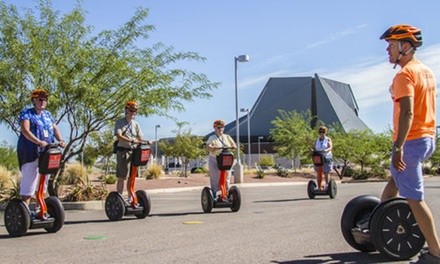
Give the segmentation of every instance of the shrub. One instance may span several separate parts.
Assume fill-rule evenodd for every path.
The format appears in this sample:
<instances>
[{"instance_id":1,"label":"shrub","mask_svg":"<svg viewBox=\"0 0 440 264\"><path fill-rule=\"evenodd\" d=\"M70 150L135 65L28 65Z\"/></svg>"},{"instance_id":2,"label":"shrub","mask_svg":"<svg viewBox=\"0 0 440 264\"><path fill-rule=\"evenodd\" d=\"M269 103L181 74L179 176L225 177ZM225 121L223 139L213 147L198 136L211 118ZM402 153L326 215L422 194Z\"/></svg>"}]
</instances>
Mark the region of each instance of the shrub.
<instances>
[{"instance_id":1,"label":"shrub","mask_svg":"<svg viewBox=\"0 0 440 264\"><path fill-rule=\"evenodd\" d=\"M76 186L75 186L71 192L69 192L63 200L66 201L86 201L99 200L103 200L107 197L108 191L105 187L101 186L85 185L81 184Z\"/></svg>"},{"instance_id":2,"label":"shrub","mask_svg":"<svg viewBox=\"0 0 440 264\"><path fill-rule=\"evenodd\" d=\"M372 176L377 177L381 179L387 179L388 176L386 171L385 168L384 168L380 166L372 166L371 171Z\"/></svg>"},{"instance_id":3,"label":"shrub","mask_svg":"<svg viewBox=\"0 0 440 264\"><path fill-rule=\"evenodd\" d=\"M147 180L150 179L159 179L162 174L162 166L158 164L151 164L144 173Z\"/></svg>"},{"instance_id":4,"label":"shrub","mask_svg":"<svg viewBox=\"0 0 440 264\"><path fill-rule=\"evenodd\" d=\"M14 177L14 179L10 179L10 187L2 189L0 189L0 202L7 202L14 198L20 198L20 183L21 179L17 177Z\"/></svg>"},{"instance_id":5,"label":"shrub","mask_svg":"<svg viewBox=\"0 0 440 264\"><path fill-rule=\"evenodd\" d=\"M352 167L348 166L344 166L342 170L342 175L345 177L353 177L355 173L354 169Z\"/></svg>"},{"instance_id":6,"label":"shrub","mask_svg":"<svg viewBox=\"0 0 440 264\"><path fill-rule=\"evenodd\" d=\"M115 184L117 180L117 177L114 175L108 175L105 179L105 183L108 184Z\"/></svg>"},{"instance_id":7,"label":"shrub","mask_svg":"<svg viewBox=\"0 0 440 264\"><path fill-rule=\"evenodd\" d=\"M362 170L364 171L357 170L359 171L354 171L354 175L351 177L355 180L364 180L370 178L372 176L371 172L370 172L366 170Z\"/></svg>"},{"instance_id":8,"label":"shrub","mask_svg":"<svg viewBox=\"0 0 440 264\"><path fill-rule=\"evenodd\" d=\"M259 179L263 179L265 176L265 172L262 170L258 170L257 172L257 176L255 176Z\"/></svg>"},{"instance_id":9,"label":"shrub","mask_svg":"<svg viewBox=\"0 0 440 264\"><path fill-rule=\"evenodd\" d=\"M277 175L281 177L289 177L289 171L285 168L281 166L278 166L277 169Z\"/></svg>"},{"instance_id":10,"label":"shrub","mask_svg":"<svg viewBox=\"0 0 440 264\"><path fill-rule=\"evenodd\" d=\"M60 184L69 185L77 185L81 183L84 184L88 182L88 178L87 169L79 163L74 163L76 164L71 164L67 165L65 170L60 180Z\"/></svg>"},{"instance_id":11,"label":"shrub","mask_svg":"<svg viewBox=\"0 0 440 264\"><path fill-rule=\"evenodd\" d=\"M263 166L270 167L275 165L275 163L273 157L270 155L262 155L260 161L257 163L261 166Z\"/></svg>"},{"instance_id":12,"label":"shrub","mask_svg":"<svg viewBox=\"0 0 440 264\"><path fill-rule=\"evenodd\" d=\"M0 190L7 189L11 187L12 185L12 173L5 167L1 165L0 166Z\"/></svg>"},{"instance_id":13,"label":"shrub","mask_svg":"<svg viewBox=\"0 0 440 264\"><path fill-rule=\"evenodd\" d=\"M195 169L194 172L195 173L206 173L208 170L207 169L202 167L199 167Z\"/></svg>"}]
</instances>

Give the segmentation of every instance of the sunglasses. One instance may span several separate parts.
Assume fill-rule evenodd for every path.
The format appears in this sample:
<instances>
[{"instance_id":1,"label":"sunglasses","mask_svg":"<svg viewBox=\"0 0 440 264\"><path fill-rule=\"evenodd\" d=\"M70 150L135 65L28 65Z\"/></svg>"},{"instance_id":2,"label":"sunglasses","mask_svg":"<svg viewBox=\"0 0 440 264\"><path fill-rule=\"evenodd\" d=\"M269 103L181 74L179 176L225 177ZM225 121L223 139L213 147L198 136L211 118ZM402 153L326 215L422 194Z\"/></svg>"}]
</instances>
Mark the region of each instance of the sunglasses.
<instances>
[{"instance_id":1,"label":"sunglasses","mask_svg":"<svg viewBox=\"0 0 440 264\"><path fill-rule=\"evenodd\" d=\"M222 126L218 126L217 129L221 129L225 127Z\"/></svg>"},{"instance_id":2,"label":"sunglasses","mask_svg":"<svg viewBox=\"0 0 440 264\"><path fill-rule=\"evenodd\" d=\"M45 98L38 98L38 101L43 102L47 102L47 99Z\"/></svg>"},{"instance_id":3,"label":"sunglasses","mask_svg":"<svg viewBox=\"0 0 440 264\"><path fill-rule=\"evenodd\" d=\"M136 113L138 111L136 110L130 109L129 111L133 113Z\"/></svg>"},{"instance_id":4,"label":"sunglasses","mask_svg":"<svg viewBox=\"0 0 440 264\"><path fill-rule=\"evenodd\" d=\"M325 131L319 131L319 133L325 133Z\"/></svg>"}]
</instances>

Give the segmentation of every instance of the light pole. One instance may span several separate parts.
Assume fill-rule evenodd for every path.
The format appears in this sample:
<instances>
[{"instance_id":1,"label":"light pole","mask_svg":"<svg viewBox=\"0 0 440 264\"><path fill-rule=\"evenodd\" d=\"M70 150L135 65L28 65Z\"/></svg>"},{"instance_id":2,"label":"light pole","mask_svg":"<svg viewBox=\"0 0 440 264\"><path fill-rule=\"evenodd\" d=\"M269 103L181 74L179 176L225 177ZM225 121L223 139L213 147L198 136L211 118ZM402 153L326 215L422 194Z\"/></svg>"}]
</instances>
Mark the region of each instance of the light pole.
<instances>
[{"instance_id":1,"label":"light pole","mask_svg":"<svg viewBox=\"0 0 440 264\"><path fill-rule=\"evenodd\" d=\"M157 157L158 149L157 134L157 129L160 128L160 125L156 125L155 128L155 162L157 165Z\"/></svg>"},{"instance_id":2,"label":"light pole","mask_svg":"<svg viewBox=\"0 0 440 264\"><path fill-rule=\"evenodd\" d=\"M234 182L237 183L242 183L243 181L243 170L240 157L240 147L239 132L238 101L238 95L237 74L237 62L245 62L249 61L249 55L240 55L234 58L235 81L235 97L236 119L236 131L237 153L237 162L236 166L234 170Z\"/></svg>"},{"instance_id":3,"label":"light pole","mask_svg":"<svg viewBox=\"0 0 440 264\"><path fill-rule=\"evenodd\" d=\"M252 165L251 164L251 148L250 131L250 112L248 108L241 108L240 111L242 112L246 112L247 114L247 123L248 141L248 168L250 169Z\"/></svg>"},{"instance_id":4,"label":"light pole","mask_svg":"<svg viewBox=\"0 0 440 264\"><path fill-rule=\"evenodd\" d=\"M258 162L260 162L260 140L263 139L263 136L259 136L258 139Z\"/></svg>"}]
</instances>

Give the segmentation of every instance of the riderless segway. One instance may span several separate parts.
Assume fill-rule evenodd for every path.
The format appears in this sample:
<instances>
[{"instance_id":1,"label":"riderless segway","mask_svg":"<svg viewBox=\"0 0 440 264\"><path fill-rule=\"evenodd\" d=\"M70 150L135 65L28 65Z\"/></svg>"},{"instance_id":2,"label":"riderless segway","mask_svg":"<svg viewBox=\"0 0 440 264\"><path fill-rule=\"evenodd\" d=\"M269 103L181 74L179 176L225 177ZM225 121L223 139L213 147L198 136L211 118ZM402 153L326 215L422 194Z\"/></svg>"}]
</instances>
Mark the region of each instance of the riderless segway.
<instances>
[{"instance_id":1,"label":"riderless segway","mask_svg":"<svg viewBox=\"0 0 440 264\"><path fill-rule=\"evenodd\" d=\"M20 237L27 233L28 229L32 229L43 228L50 233L54 233L60 230L64 224L65 214L62 204L57 197L51 196L44 198L44 189L46 180L49 174L55 174L59 171L62 154L58 144L52 144L48 145L39 155L38 162L39 174L40 174L37 193L36 197L39 211L32 211L21 199L15 198L10 201L5 209L4 218L5 226L8 232L11 237Z\"/></svg>"},{"instance_id":2,"label":"riderless segway","mask_svg":"<svg viewBox=\"0 0 440 264\"><path fill-rule=\"evenodd\" d=\"M314 151L312 155L312 159L315 166L317 166L318 184L313 180L309 180L307 188L308 195L310 199L314 199L316 195L329 195L330 198L335 198L337 194L337 188L336 183L334 180L330 179L328 183L327 189L323 190L319 188L318 189L318 185L321 185L323 174L322 165L323 167L324 159L323 154L317 151Z\"/></svg>"},{"instance_id":3,"label":"riderless segway","mask_svg":"<svg viewBox=\"0 0 440 264\"><path fill-rule=\"evenodd\" d=\"M418 254L425 243L425 239L420 230L410 208L405 199L401 198L393 198L381 203L379 199L373 196L363 195L354 198L347 204L343 212L341 220L341 228L343 236L349 245L358 250L364 252L371 252L377 250L383 254L394 260L406 260Z\"/></svg>"},{"instance_id":4,"label":"riderless segway","mask_svg":"<svg viewBox=\"0 0 440 264\"><path fill-rule=\"evenodd\" d=\"M135 215L137 218L142 219L146 218L150 214L151 205L150 198L146 191L142 190L135 191L134 188L139 166L144 166L148 163L150 156L150 147L145 143L140 143L137 147L132 150L129 184L129 190L127 190L132 198L131 201L125 201L121 194L116 191L110 192L105 201L105 211L108 218L113 221L118 221L125 215Z\"/></svg>"},{"instance_id":5,"label":"riderless segway","mask_svg":"<svg viewBox=\"0 0 440 264\"><path fill-rule=\"evenodd\" d=\"M219 182L221 191L221 195L219 199L214 199L212 191L210 187L206 187L202 190L201 199L202 208L205 213L210 213L212 210L212 208L230 208L232 212L238 212L240 208L241 204L241 196L239 188L235 186L233 186L227 191L226 181L228 172L232 167L234 161L234 157L233 153L228 150L231 148L222 148L221 154L217 156L217 165L220 171L220 177Z\"/></svg>"}]
</instances>

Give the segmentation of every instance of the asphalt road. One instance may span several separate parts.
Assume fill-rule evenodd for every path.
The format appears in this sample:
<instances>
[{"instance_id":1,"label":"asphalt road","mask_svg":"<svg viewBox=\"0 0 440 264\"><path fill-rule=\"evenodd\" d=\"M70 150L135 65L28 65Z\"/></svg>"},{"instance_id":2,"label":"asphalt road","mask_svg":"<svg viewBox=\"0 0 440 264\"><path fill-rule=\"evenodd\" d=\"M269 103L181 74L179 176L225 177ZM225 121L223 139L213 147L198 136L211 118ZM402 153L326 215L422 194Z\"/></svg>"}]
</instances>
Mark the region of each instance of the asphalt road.
<instances>
[{"instance_id":1,"label":"asphalt road","mask_svg":"<svg viewBox=\"0 0 440 264\"><path fill-rule=\"evenodd\" d=\"M19 238L9 238L2 220L0 226L0 263L183 263L297 263L301 264L318 263L409 263L407 262L393 262L376 252L368 254L356 251L345 242L340 230L340 218L344 207L350 199L361 194L380 196L384 183L357 183L355 184L338 184L338 194L335 200L324 196L312 200L308 199L305 184L295 185L252 187L241 187L242 206L239 212L233 213L227 208L213 209L213 213L204 214L200 204L200 191L193 191L151 194L152 209L149 217L140 220L134 217L127 217L117 222L110 222L103 211L66 211L66 223L58 233L49 234L43 229L30 230L27 235ZM440 228L440 177L426 182L427 202L433 211L438 231Z\"/></svg>"}]
</instances>

